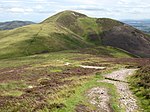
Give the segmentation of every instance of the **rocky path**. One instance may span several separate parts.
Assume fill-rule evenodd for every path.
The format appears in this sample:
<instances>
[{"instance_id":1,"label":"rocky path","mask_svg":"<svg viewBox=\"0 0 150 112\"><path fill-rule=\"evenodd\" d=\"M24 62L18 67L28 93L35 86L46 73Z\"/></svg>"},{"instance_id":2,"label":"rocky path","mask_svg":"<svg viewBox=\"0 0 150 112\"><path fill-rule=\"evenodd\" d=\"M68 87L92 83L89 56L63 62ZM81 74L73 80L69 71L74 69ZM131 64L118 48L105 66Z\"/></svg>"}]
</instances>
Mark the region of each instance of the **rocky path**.
<instances>
[{"instance_id":1,"label":"rocky path","mask_svg":"<svg viewBox=\"0 0 150 112\"><path fill-rule=\"evenodd\" d=\"M139 112L138 105L137 107L136 101L132 93L129 89L128 82L127 84L126 77L127 77L133 74L136 69L120 69L122 70L115 71L109 74L104 75L105 79L106 80L101 80L98 82L104 82L114 84L116 86L118 95L120 96L119 101L120 105L119 105L120 107L125 109L126 112ZM91 104L98 105L97 107L98 107L96 112L112 112L112 109L110 108L109 101L109 97L112 97L107 94L107 90L108 91L106 88L96 87L91 89L89 94L88 95Z\"/></svg>"},{"instance_id":2,"label":"rocky path","mask_svg":"<svg viewBox=\"0 0 150 112\"><path fill-rule=\"evenodd\" d=\"M96 106L96 110L93 112L113 112L112 108L111 107L109 102L110 98L108 94L108 90L106 88L96 87L94 88L92 88L92 89L88 91L88 95L89 101L91 104Z\"/></svg>"},{"instance_id":3,"label":"rocky path","mask_svg":"<svg viewBox=\"0 0 150 112\"><path fill-rule=\"evenodd\" d=\"M110 74L105 75L106 79L106 80L101 81L104 82L111 83L115 85L117 89L118 94L119 92L120 97L119 102L120 100L120 106L123 108L125 108L126 112L137 112L138 110L138 105L137 107L136 101L134 97L129 89L128 83L126 81L126 77L127 77L133 74L135 70L136 69L124 69L117 71L113 72Z\"/></svg>"}]
</instances>

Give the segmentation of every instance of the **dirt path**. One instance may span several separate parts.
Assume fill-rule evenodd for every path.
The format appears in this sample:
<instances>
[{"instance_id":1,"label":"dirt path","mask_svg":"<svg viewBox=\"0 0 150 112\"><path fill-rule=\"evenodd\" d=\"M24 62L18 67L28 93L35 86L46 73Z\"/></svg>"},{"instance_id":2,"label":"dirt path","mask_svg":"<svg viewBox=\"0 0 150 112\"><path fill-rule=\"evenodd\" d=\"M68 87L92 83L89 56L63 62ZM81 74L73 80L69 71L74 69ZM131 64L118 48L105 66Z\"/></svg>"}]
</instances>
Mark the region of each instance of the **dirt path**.
<instances>
[{"instance_id":1,"label":"dirt path","mask_svg":"<svg viewBox=\"0 0 150 112\"><path fill-rule=\"evenodd\" d=\"M121 70L113 72L110 74L105 75L106 79L101 82L104 82L111 83L115 85L117 89L118 94L119 92L120 97L119 102L120 100L120 106L123 108L125 108L126 112L136 112L138 111L138 107L136 103L136 101L134 97L129 89L128 83L126 83L126 77L127 77L133 74L133 72L137 69L121 69Z\"/></svg>"},{"instance_id":2,"label":"dirt path","mask_svg":"<svg viewBox=\"0 0 150 112\"><path fill-rule=\"evenodd\" d=\"M88 95L89 101L91 104L96 106L96 110L93 112L113 112L112 108L111 107L109 102L110 98L108 94L108 90L106 88L96 87L94 88L92 88L92 89L88 91Z\"/></svg>"},{"instance_id":3,"label":"dirt path","mask_svg":"<svg viewBox=\"0 0 150 112\"><path fill-rule=\"evenodd\" d=\"M120 105L119 105L120 107L125 109L126 111L127 112L139 112L138 109L138 105L137 107L136 101L134 97L129 89L128 82L127 84L126 77L127 77L133 74L133 72L137 69L120 69L122 70L115 71L109 74L105 75L104 74L105 80L101 80L98 82L104 82L114 84L116 86L118 95L120 96L119 101ZM96 106L97 107L98 107L96 112L112 112L112 109L110 108L109 101L109 97L112 97L107 94L107 90L108 91L106 88L97 87L93 88L92 88L88 94L89 100L90 98L90 103Z\"/></svg>"}]
</instances>

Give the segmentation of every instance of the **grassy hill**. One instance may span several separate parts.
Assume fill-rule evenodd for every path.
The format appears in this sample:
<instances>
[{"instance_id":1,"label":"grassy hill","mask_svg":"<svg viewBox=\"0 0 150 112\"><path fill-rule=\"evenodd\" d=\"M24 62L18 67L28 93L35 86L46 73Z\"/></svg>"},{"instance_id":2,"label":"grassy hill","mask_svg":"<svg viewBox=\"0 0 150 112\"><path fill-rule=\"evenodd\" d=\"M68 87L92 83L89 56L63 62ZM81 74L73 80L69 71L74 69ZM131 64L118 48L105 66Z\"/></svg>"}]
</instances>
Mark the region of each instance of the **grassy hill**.
<instances>
[{"instance_id":1,"label":"grassy hill","mask_svg":"<svg viewBox=\"0 0 150 112\"><path fill-rule=\"evenodd\" d=\"M143 33L143 32L132 27L128 25L118 21L107 18L91 18L86 16L86 15L71 11L66 11L59 13L45 20L43 23L55 22L61 26L62 26L81 36L85 41L98 45L102 45L111 46L123 49L133 54L143 57L150 57L150 39L148 35Z\"/></svg>"},{"instance_id":2,"label":"grassy hill","mask_svg":"<svg viewBox=\"0 0 150 112\"><path fill-rule=\"evenodd\" d=\"M0 31L0 58L7 58L19 56L25 56L34 54L38 54L66 50L71 50L85 48L92 48L98 46L102 46L102 45L115 47L123 49L118 51L127 54L126 51L130 52L131 54L138 55L145 57L149 56L150 41L148 40L146 35L135 29L128 26L126 26L122 23L111 19L103 18L100 19L87 17L86 15L71 11L65 11L57 14L45 20L39 24L30 25L11 30L7 31ZM119 32L120 32L118 35L118 29L120 29ZM107 52L107 46L104 50L106 49ZM125 52L122 50L126 50Z\"/></svg>"},{"instance_id":3,"label":"grassy hill","mask_svg":"<svg viewBox=\"0 0 150 112\"><path fill-rule=\"evenodd\" d=\"M86 15L78 13L79 12L69 11L66 11L59 13L49 18L42 22L43 23L48 23L46 24L53 22L57 23L60 27L64 27L66 30L66 28L71 31L79 35L85 40L92 43L96 42L97 44L101 45L101 40L100 33L101 35L104 31L109 30L114 26L118 26L124 24L117 21L110 19L106 18L102 18L100 19L87 17Z\"/></svg>"},{"instance_id":4,"label":"grassy hill","mask_svg":"<svg viewBox=\"0 0 150 112\"><path fill-rule=\"evenodd\" d=\"M23 56L27 55L44 53L48 52L64 50L78 48L87 46L86 42L83 41L83 40L72 33L70 33L59 27L54 23L49 23L51 24L44 24L32 25L16 29L8 31L3 31L1 32L0 43L0 56L2 57L19 56Z\"/></svg>"}]
</instances>

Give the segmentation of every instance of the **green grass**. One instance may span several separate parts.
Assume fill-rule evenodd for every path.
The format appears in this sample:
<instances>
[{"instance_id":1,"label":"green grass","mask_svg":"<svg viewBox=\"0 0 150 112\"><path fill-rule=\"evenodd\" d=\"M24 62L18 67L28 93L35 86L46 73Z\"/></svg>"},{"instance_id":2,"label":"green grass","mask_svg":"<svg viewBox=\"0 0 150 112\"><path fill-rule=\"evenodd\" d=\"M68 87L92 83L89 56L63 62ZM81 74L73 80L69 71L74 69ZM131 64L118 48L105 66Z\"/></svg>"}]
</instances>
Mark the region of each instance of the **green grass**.
<instances>
[{"instance_id":1,"label":"green grass","mask_svg":"<svg viewBox=\"0 0 150 112\"><path fill-rule=\"evenodd\" d=\"M68 32L67 32L59 27L54 23L50 23L48 24L41 24L31 25L8 31L2 32L0 32L0 34L3 33L0 36L0 58L6 58L18 56L24 56L28 55L44 53L57 51L71 49L79 48L87 46L86 42L82 41L83 40L79 38Z\"/></svg>"},{"instance_id":2,"label":"green grass","mask_svg":"<svg viewBox=\"0 0 150 112\"><path fill-rule=\"evenodd\" d=\"M133 76L129 78L129 80L131 83L130 85L131 89L135 95L136 95L138 99L138 103L140 104L142 109L144 109L144 112L149 112L150 108L150 66L147 66L143 67L136 72L134 76L133 74Z\"/></svg>"},{"instance_id":3,"label":"green grass","mask_svg":"<svg viewBox=\"0 0 150 112\"><path fill-rule=\"evenodd\" d=\"M17 81L19 82L14 81L12 82L4 83L0 83L0 90L8 90L20 88L25 88L26 86L26 84L22 81Z\"/></svg>"},{"instance_id":4,"label":"green grass","mask_svg":"<svg viewBox=\"0 0 150 112\"><path fill-rule=\"evenodd\" d=\"M136 56L127 52L122 50L123 49L115 48L114 48L110 46L101 46L93 48L88 48L83 51L90 54L94 54L100 56L112 57L117 58L127 58L136 57Z\"/></svg>"},{"instance_id":5,"label":"green grass","mask_svg":"<svg viewBox=\"0 0 150 112\"><path fill-rule=\"evenodd\" d=\"M7 91L0 94L3 96L9 96L18 97L22 95L24 93L22 91L14 90L10 91L9 92Z\"/></svg>"},{"instance_id":6,"label":"green grass","mask_svg":"<svg viewBox=\"0 0 150 112\"><path fill-rule=\"evenodd\" d=\"M37 63L45 63L51 61L52 65L61 65L66 63L64 62L68 62L75 63L81 64L82 61L79 63L79 61L75 61L71 58L75 58L82 57L80 58L85 59L91 56L91 54L93 58L94 59L89 61L93 61L96 59L94 58L100 56L105 57L116 57L120 58L125 57L133 57L133 56L127 53L122 51L118 51L117 49L110 47L98 47L96 48L87 48L80 50L68 50L57 52L47 53L43 54L39 54L30 56L18 57L13 57L9 59L0 59L1 62L0 65L1 70L3 68L9 67L14 68L12 67L17 67L25 65L30 65L35 66L33 65L37 66ZM83 52L84 54L84 55L82 54ZM99 58L103 59L101 57ZM98 61L97 59L96 61Z\"/></svg>"},{"instance_id":7,"label":"green grass","mask_svg":"<svg viewBox=\"0 0 150 112\"><path fill-rule=\"evenodd\" d=\"M14 82L0 83L0 92L2 96L20 96L24 93L23 92L18 90L18 89L22 89L27 87L27 85L22 81L12 81Z\"/></svg>"},{"instance_id":8,"label":"green grass","mask_svg":"<svg viewBox=\"0 0 150 112\"><path fill-rule=\"evenodd\" d=\"M50 72L62 72L62 70L60 69L52 69L54 70L50 70Z\"/></svg>"}]
</instances>

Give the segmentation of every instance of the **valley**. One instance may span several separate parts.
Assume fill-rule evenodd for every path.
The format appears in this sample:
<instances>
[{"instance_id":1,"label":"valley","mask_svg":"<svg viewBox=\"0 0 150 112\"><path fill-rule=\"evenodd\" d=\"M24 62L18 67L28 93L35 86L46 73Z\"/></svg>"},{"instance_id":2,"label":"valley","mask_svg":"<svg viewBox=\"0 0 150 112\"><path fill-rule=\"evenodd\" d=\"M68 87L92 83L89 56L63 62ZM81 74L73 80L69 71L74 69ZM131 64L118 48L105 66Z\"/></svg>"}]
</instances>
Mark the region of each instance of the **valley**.
<instances>
[{"instance_id":1,"label":"valley","mask_svg":"<svg viewBox=\"0 0 150 112\"><path fill-rule=\"evenodd\" d=\"M123 22L132 26L146 33L150 33L150 20L123 20Z\"/></svg>"}]
</instances>

